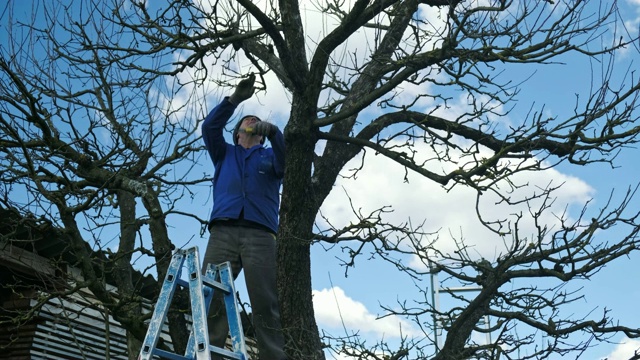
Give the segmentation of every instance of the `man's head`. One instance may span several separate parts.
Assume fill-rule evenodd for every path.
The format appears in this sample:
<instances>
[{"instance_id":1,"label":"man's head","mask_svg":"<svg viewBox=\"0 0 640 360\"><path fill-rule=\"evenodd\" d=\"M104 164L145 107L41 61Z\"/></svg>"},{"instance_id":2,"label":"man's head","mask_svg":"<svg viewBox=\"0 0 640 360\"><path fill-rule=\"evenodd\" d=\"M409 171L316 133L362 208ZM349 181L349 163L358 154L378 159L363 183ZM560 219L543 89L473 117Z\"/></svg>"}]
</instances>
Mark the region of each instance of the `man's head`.
<instances>
[{"instance_id":1,"label":"man's head","mask_svg":"<svg viewBox=\"0 0 640 360\"><path fill-rule=\"evenodd\" d=\"M261 121L261 119L254 115L248 115L241 118L235 126L233 133L233 141L235 145L238 145L238 140L241 132L247 133L247 129L252 129L256 123ZM264 136L260 136L260 144L264 144L265 140Z\"/></svg>"}]
</instances>

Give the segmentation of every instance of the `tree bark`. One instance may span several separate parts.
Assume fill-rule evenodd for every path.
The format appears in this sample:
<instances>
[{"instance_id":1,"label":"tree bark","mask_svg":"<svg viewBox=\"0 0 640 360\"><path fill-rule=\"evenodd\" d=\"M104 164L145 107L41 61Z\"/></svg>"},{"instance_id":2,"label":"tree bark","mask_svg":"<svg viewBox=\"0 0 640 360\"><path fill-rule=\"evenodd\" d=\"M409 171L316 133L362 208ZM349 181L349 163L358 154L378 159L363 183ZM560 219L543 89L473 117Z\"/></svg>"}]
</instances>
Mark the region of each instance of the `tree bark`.
<instances>
[{"instance_id":1,"label":"tree bark","mask_svg":"<svg viewBox=\"0 0 640 360\"><path fill-rule=\"evenodd\" d=\"M137 337L145 332L144 326L141 320L142 313L141 302L135 300L136 292L132 279L132 269L131 262L138 230L136 215L136 204L135 195L125 191L119 191L117 194L118 208L120 211L120 240L114 262L113 276L120 296L120 300L123 304L120 308L124 316L133 320L139 319L131 322L138 325L136 329L127 329L126 333L127 339L127 350L129 359L133 360L137 359L142 343Z\"/></svg>"},{"instance_id":2,"label":"tree bark","mask_svg":"<svg viewBox=\"0 0 640 360\"><path fill-rule=\"evenodd\" d=\"M282 321L286 342L286 350L290 359L324 359L313 307L311 276L310 248L312 236L312 229L318 206L311 191L311 178L313 154L315 144L309 123L299 119L305 119L304 115L297 115L294 109L289 125L286 129L285 136L287 143L286 161L288 170L285 174L280 216L280 224L278 242L278 285Z\"/></svg>"},{"instance_id":3,"label":"tree bark","mask_svg":"<svg viewBox=\"0 0 640 360\"><path fill-rule=\"evenodd\" d=\"M168 235L167 228L165 221L165 216L157 196L150 194L147 196L143 197L143 203L149 214L149 225L152 241L158 276L158 286L161 287L165 279L168 267L171 260L173 247ZM183 291L176 291L173 299L172 304L167 316L169 323L169 331L176 354L177 353L183 353L186 349L190 333L187 328L187 322L182 311L188 304L188 299Z\"/></svg>"}]
</instances>

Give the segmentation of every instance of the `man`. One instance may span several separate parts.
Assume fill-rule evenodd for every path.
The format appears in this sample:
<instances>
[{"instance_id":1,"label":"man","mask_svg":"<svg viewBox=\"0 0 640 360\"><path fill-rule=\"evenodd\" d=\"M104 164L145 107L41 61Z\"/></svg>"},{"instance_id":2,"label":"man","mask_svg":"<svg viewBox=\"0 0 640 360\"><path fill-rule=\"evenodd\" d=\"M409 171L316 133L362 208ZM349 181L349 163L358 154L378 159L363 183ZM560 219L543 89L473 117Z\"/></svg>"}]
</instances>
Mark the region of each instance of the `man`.
<instances>
[{"instance_id":1,"label":"man","mask_svg":"<svg viewBox=\"0 0 640 360\"><path fill-rule=\"evenodd\" d=\"M279 192L284 172L284 156L285 148L283 134L276 126L251 115L242 117L233 130L233 145L226 142L223 135L224 127L240 103L254 95L255 75L251 74L248 78L240 81L232 95L223 99L208 115L202 125L203 139L215 168L213 183L214 203L209 225L210 236L204 258L203 265L230 262L234 280L243 268L251 305L260 358L264 360L278 360L286 358L283 351L284 342L281 330L276 281L276 235L278 226ZM211 306L208 324L211 344L218 347L223 347L229 331L221 294L217 292ZM270 141L272 148L263 147L266 136Z\"/></svg>"}]
</instances>

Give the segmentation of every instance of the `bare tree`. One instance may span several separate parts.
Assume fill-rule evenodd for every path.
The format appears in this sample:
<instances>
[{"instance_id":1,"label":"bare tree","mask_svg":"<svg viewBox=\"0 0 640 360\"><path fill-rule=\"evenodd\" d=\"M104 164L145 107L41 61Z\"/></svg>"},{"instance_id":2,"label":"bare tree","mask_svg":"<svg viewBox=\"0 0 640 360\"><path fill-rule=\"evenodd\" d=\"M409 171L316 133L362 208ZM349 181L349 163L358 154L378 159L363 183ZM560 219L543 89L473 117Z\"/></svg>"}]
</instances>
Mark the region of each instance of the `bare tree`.
<instances>
[{"instance_id":1,"label":"bare tree","mask_svg":"<svg viewBox=\"0 0 640 360\"><path fill-rule=\"evenodd\" d=\"M520 172L542 170L563 163L585 166L597 162L613 163L618 152L638 142L638 99L640 84L631 68L617 84L614 80L616 54L625 49L633 50L638 39L626 32L616 2L558 1L515 2L506 0L476 1L433 0L328 2L266 1L167 2L163 3L115 1L108 3L47 7L45 21L21 26L32 36L16 37L2 52L2 108L3 183L22 187L34 195L30 204L12 204L27 210L34 205L54 204L53 219L71 235L76 247L83 241L76 218L80 215L99 228L105 208L140 199L146 216L120 215L123 236L142 225L148 225L160 277L171 248L165 221L176 200L201 178L184 178L170 172L174 164L196 160L198 145L193 126L171 121L173 108L162 106L162 99L152 97L160 87L166 95L184 86L205 86L213 82L229 91L241 74L251 71L277 77L292 101L285 133L287 152L279 231L279 292L290 357L304 359L323 358L323 346L314 317L311 294L310 247L316 241L346 244L355 256L368 247L379 253L407 251L399 243L414 242L414 254L436 253L442 261L426 273L403 269L417 277L446 274L457 282L482 285L482 292L453 314L424 305L420 310L447 319L446 337L436 356L441 359L471 358L503 351L507 347L530 344L532 337L513 338L513 323L523 323L556 339L531 357L543 358L552 353L584 349L582 345L564 347L563 337L582 330L597 337L617 332L638 337L637 329L613 324L605 313L600 318L569 321L555 311L572 298L560 289L525 288L505 293L501 287L507 282L530 277L554 278L562 283L591 274L609 262L638 249L636 215L623 216L628 200L588 222L565 223L560 231L549 233L542 223L536 241L523 240L516 223L479 218L499 237L509 237L509 251L492 263L466 257L464 243L457 255L440 252L405 224L384 224L375 213L348 228L314 232L315 217L347 163L361 154L377 153L448 189L467 186L481 194L495 193L508 205L528 200L514 199L501 185ZM505 68L539 64L539 71L569 53L601 61L603 75L570 104L571 116L546 118L542 107L533 109L519 123L506 126L491 119L506 115L521 86L499 76ZM493 329L502 335L492 344L480 347L468 341L483 315L498 319ZM318 39L304 32L302 6L312 6L332 21ZM438 116L438 109L450 107L447 88L466 93L469 110L448 117ZM606 242L595 241L595 229L605 230L619 223L629 225L628 236ZM131 263L131 254L148 249L122 246L121 263ZM405 344L426 357L433 355L418 341ZM425 160L419 145L426 144L436 154ZM402 96L406 87L421 89L417 96ZM548 187L534 196L544 199L554 190ZM360 116L367 110L382 108L375 116ZM239 59L247 59L251 65L238 70ZM346 44L358 38L359 48L352 50ZM425 99L432 101L429 109L416 106ZM406 308L402 315L418 316L413 309ZM404 348L391 356L408 356ZM77 117L89 125L78 128ZM162 80L177 86L168 90ZM369 348L360 355L374 356ZM87 278L94 278L87 263ZM113 302L105 292L103 302Z\"/></svg>"},{"instance_id":2,"label":"bare tree","mask_svg":"<svg viewBox=\"0 0 640 360\"><path fill-rule=\"evenodd\" d=\"M410 318L423 332L428 342L405 341L396 351L386 349L385 353L405 356L410 349L417 358L449 359L498 359L545 359L558 354L583 353L599 342L608 341L615 333L622 333L631 338L640 337L640 327L622 325L618 319L612 318L608 308L597 310L596 306L587 306L585 311L576 313L574 305L585 301L579 282L590 279L608 264L637 250L640 243L638 220L639 212L629 212L629 205L636 191L629 191L621 203L614 207L608 204L590 219L585 219L587 206L577 219L569 220L566 214L561 214L556 231L540 220L550 208L552 201L548 193L539 208L529 207L537 233L524 236L519 227L523 227L525 214L519 214L517 220L509 224L508 237L505 242L507 249L493 261L477 256L477 250L467 246L463 239L458 239L456 252L442 252L434 244L433 235L405 229L407 238L383 241L373 252L416 280L416 288L423 298L402 299L394 306L385 306L386 316L395 315ZM429 285L455 300L450 308L440 308L434 298L434 292L425 289L424 280L436 277L436 282ZM337 348L347 349L354 356L363 356L370 349L363 349L357 340L352 339L334 339ZM423 262L423 268L409 267L398 260L398 252L415 255ZM623 235L611 241L595 234L614 227ZM480 341L472 339L472 333L488 335L489 340Z\"/></svg>"},{"instance_id":3,"label":"bare tree","mask_svg":"<svg viewBox=\"0 0 640 360\"><path fill-rule=\"evenodd\" d=\"M155 264L158 278L163 279L174 247L169 238L167 216L186 216L195 220L194 227L204 226L205 221L192 214L179 213L176 204L191 198L190 186L207 181L206 174L186 175L197 161L201 145L196 133L197 123L175 121L172 114L180 109L159 97L153 89L164 86L156 75L138 71L134 66L123 69L118 66L124 59L115 51L103 48L103 42L123 37L123 29L110 27L103 16L108 8L93 4L75 4L68 6L58 3L41 2L30 18L18 17L7 26L9 41L2 45L0 64L2 82L0 120L2 164L3 207L17 209L25 216L43 216L63 231L69 251L74 254L84 277L84 284L130 332L131 358L136 358L140 342L146 331L138 292L141 285L132 281L133 267L140 258L150 256ZM172 312L172 333L177 349L184 348L188 337L184 315ZM109 253L109 264L99 267L92 250ZM117 296L106 289L105 279L112 274L118 288ZM9 4L5 10L6 18L19 13ZM144 61L139 57L128 56L128 60ZM143 261L138 270L147 271L145 266ZM147 235L140 234L146 226ZM131 43L126 48L135 49Z\"/></svg>"}]
</instances>

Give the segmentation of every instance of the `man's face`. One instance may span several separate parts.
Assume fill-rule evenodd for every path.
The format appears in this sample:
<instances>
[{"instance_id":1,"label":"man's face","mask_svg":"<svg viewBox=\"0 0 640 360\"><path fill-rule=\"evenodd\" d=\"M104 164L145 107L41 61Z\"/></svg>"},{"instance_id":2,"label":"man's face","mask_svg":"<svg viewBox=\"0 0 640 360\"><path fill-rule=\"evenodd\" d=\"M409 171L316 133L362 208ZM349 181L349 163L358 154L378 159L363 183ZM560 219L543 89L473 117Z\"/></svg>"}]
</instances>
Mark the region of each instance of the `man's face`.
<instances>
[{"instance_id":1,"label":"man's face","mask_svg":"<svg viewBox=\"0 0 640 360\"><path fill-rule=\"evenodd\" d=\"M260 121L260 119L254 116L251 116L244 118L241 124L240 129L245 130L248 128L252 128L254 127L256 123Z\"/></svg>"},{"instance_id":2,"label":"man's face","mask_svg":"<svg viewBox=\"0 0 640 360\"><path fill-rule=\"evenodd\" d=\"M237 144L241 142L241 138L245 141L249 140L252 141L259 141L261 144L263 141L263 136L258 136L252 132L253 129L257 123L261 121L258 117L253 116L249 116L242 119L237 136L236 140Z\"/></svg>"}]
</instances>

